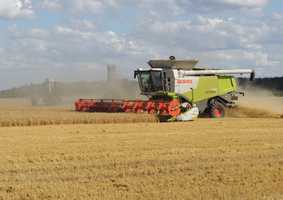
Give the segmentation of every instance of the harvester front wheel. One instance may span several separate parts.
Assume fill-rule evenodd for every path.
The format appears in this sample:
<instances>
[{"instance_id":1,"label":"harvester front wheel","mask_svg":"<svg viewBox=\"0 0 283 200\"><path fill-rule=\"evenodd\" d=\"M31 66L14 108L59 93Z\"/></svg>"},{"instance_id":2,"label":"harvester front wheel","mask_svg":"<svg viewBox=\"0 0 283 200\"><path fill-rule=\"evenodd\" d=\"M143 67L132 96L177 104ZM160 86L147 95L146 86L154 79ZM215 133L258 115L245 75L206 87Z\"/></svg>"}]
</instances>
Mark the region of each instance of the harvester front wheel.
<instances>
[{"instance_id":1,"label":"harvester front wheel","mask_svg":"<svg viewBox=\"0 0 283 200\"><path fill-rule=\"evenodd\" d=\"M211 105L209 109L209 113L210 117L215 118L223 118L225 115L225 110L224 106L219 103L215 103Z\"/></svg>"}]
</instances>

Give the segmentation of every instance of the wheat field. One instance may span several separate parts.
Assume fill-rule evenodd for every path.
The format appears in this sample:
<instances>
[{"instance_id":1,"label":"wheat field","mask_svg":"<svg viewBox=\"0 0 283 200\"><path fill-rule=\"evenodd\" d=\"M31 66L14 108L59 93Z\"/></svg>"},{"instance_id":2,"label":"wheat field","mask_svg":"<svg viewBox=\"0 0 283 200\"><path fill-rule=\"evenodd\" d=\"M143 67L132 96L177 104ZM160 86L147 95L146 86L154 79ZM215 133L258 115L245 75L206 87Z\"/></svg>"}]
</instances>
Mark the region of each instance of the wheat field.
<instances>
[{"instance_id":1,"label":"wheat field","mask_svg":"<svg viewBox=\"0 0 283 200\"><path fill-rule=\"evenodd\" d=\"M140 123L118 124L68 125L55 125L28 127L0 127L0 199L283 199L283 126L282 119L268 119L228 118L219 120L203 119L186 123Z\"/></svg>"},{"instance_id":2,"label":"wheat field","mask_svg":"<svg viewBox=\"0 0 283 200\"><path fill-rule=\"evenodd\" d=\"M67 199L206 199L283 199L283 122L277 114L252 108L242 107L227 111L229 118L219 119L199 119L192 122L182 123L156 123L155 117L147 114L103 113L79 113L72 111L72 106L48 107L32 107L24 101L16 100L0 101L0 200Z\"/></svg>"},{"instance_id":3,"label":"wheat field","mask_svg":"<svg viewBox=\"0 0 283 200\"><path fill-rule=\"evenodd\" d=\"M154 115L142 114L137 115L129 113L83 113L75 112L73 106L71 105L52 107L47 106L35 107L31 106L29 102L23 99L4 99L0 100L0 127L30 126L47 125L74 124L80 124L113 123L131 123L144 122L156 122L157 120Z\"/></svg>"},{"instance_id":4,"label":"wheat field","mask_svg":"<svg viewBox=\"0 0 283 200\"><path fill-rule=\"evenodd\" d=\"M53 107L44 106L38 107L34 107L30 105L29 101L22 99L0 99L0 127L34 126L51 125L74 124L96 124L121 123L158 122L157 118L153 115L150 115L146 113L142 114L124 113L97 113L75 112L73 105L69 105ZM256 107L248 107L246 105L235 108L226 110L227 117L234 118L280 118L280 114L276 113ZM280 106L279 110L283 115L283 110ZM279 101L283 104L283 99Z\"/></svg>"}]
</instances>

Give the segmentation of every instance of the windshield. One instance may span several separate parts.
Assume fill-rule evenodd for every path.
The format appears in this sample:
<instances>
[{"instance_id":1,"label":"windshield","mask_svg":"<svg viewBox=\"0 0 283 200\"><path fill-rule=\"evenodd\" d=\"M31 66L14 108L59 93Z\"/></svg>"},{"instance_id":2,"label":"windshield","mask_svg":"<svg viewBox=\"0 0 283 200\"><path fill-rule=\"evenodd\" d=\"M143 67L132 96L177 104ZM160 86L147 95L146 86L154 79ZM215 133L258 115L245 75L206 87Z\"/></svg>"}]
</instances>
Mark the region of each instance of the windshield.
<instances>
[{"instance_id":1,"label":"windshield","mask_svg":"<svg viewBox=\"0 0 283 200\"><path fill-rule=\"evenodd\" d=\"M141 90L143 92L152 92L163 91L162 79L162 75L161 71L137 71L138 76Z\"/></svg>"},{"instance_id":2,"label":"windshield","mask_svg":"<svg viewBox=\"0 0 283 200\"><path fill-rule=\"evenodd\" d=\"M149 71L147 72L141 72L140 74L140 78L141 90L144 92L150 92L151 88L150 72Z\"/></svg>"},{"instance_id":3,"label":"windshield","mask_svg":"<svg viewBox=\"0 0 283 200\"><path fill-rule=\"evenodd\" d=\"M163 91L162 79L162 75L161 71L151 71L151 76L153 84L153 88L151 88L155 91Z\"/></svg>"}]
</instances>

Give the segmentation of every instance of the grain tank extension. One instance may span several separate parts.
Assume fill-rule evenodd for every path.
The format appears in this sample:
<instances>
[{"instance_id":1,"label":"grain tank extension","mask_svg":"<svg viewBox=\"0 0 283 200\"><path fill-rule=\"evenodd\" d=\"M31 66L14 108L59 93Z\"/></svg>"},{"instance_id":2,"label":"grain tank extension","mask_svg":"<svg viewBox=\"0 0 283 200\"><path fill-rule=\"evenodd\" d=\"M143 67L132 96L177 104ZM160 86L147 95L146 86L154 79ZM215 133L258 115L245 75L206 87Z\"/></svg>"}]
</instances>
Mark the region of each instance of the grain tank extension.
<instances>
[{"instance_id":1,"label":"grain tank extension","mask_svg":"<svg viewBox=\"0 0 283 200\"><path fill-rule=\"evenodd\" d=\"M236 79L233 75L237 75L249 74L251 81L255 76L255 72L250 69L209 69L196 67L198 60L177 60L172 55L169 60L152 60L148 62L150 69L139 68L134 73L134 77L138 79L141 94L147 96L148 100L138 101L140 100L106 100L84 99L78 100L75 104L77 111L108 112L132 112L139 113L146 112L152 114L156 114L161 121L173 121L177 120L182 121L192 120L199 112L202 116L215 117L224 117L225 113L225 108L235 106L239 93Z\"/></svg>"}]
</instances>

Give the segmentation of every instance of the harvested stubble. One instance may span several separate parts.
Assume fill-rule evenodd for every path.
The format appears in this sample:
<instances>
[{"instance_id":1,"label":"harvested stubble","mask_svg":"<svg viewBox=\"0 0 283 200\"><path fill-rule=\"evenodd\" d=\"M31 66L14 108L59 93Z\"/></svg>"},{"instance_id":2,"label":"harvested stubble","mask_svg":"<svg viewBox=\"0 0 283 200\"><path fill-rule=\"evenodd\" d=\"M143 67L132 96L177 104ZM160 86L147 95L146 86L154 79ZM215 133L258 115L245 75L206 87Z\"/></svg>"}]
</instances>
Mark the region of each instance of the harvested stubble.
<instances>
[{"instance_id":1,"label":"harvested stubble","mask_svg":"<svg viewBox=\"0 0 283 200\"><path fill-rule=\"evenodd\" d=\"M150 122L157 122L155 116L146 114L140 114L118 113L81 113L73 111L69 108L40 107L22 106L24 107L6 107L1 109L0 116L0 127L25 126L49 125L72 124L82 124L105 123L127 123Z\"/></svg>"},{"instance_id":2,"label":"harvested stubble","mask_svg":"<svg viewBox=\"0 0 283 200\"><path fill-rule=\"evenodd\" d=\"M227 118L218 120L202 119L188 123L169 123L109 124L83 125L60 125L56 126L0 128L0 199L69 199L182 199L283 199L283 125L281 119L231 119Z\"/></svg>"},{"instance_id":3,"label":"harvested stubble","mask_svg":"<svg viewBox=\"0 0 283 200\"><path fill-rule=\"evenodd\" d=\"M137 114L119 113L81 113L73 111L73 106L49 107L36 107L30 106L30 102L25 99L0 99L0 127L28 126L50 125L71 124L82 124L115 123L152 122L157 122L156 118L152 115L143 114L135 115Z\"/></svg>"}]
</instances>

